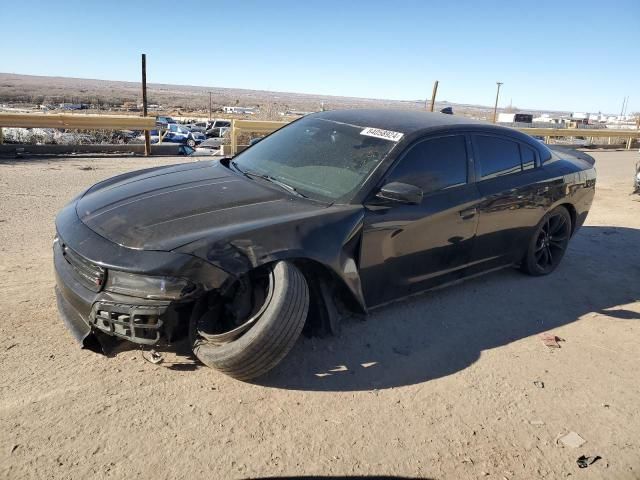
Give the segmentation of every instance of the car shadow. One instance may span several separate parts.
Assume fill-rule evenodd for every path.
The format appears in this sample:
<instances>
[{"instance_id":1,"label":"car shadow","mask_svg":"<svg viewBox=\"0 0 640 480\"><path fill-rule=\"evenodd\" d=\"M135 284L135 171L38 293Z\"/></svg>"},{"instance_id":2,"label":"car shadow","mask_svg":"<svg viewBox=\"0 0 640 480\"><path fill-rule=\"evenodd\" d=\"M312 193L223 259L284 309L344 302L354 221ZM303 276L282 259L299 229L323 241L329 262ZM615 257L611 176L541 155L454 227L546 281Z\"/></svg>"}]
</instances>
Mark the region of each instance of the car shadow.
<instances>
[{"instance_id":1,"label":"car shadow","mask_svg":"<svg viewBox=\"0 0 640 480\"><path fill-rule=\"evenodd\" d=\"M351 475L345 476L337 476L311 475L309 476L292 476L248 477L245 480L355 480L359 479L364 480L364 479L373 480L410 480L419 478L421 480L430 480L428 477L411 477L399 476L377 475L366 475L362 476L358 475L352 476Z\"/></svg>"},{"instance_id":2,"label":"car shadow","mask_svg":"<svg viewBox=\"0 0 640 480\"><path fill-rule=\"evenodd\" d=\"M134 343L109 337L110 342L106 347L106 356L113 358L125 353L135 352L140 354L144 360L152 364L174 371L193 371L206 366L199 361L191 349L188 340L184 339L171 345L165 346L152 346L154 347L141 346ZM156 362L152 361L151 351L158 353L161 360Z\"/></svg>"},{"instance_id":3,"label":"car shadow","mask_svg":"<svg viewBox=\"0 0 640 480\"><path fill-rule=\"evenodd\" d=\"M254 382L267 387L315 391L351 391L389 388L420 383L446 376L464 369L479 359L482 351L505 345L576 321L586 314L606 314L602 321L623 320L640 320L640 314L623 307L640 299L640 284L632 279L640 279L640 229L605 226L585 226L574 237L560 266L552 275L544 277L530 277L511 268L467 281L460 285L434 291L404 300L373 311L365 322L353 320L344 321L340 337L302 339L277 368Z\"/></svg>"}]
</instances>

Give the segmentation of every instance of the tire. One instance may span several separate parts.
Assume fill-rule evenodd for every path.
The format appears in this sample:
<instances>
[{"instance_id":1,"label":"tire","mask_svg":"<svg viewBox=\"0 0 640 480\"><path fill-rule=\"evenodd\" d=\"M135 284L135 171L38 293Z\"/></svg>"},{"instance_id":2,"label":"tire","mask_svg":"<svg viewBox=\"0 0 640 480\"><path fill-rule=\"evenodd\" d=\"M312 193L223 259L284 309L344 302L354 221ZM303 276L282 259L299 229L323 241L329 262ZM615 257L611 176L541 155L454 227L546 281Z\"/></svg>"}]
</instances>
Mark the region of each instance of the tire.
<instances>
[{"instance_id":1,"label":"tire","mask_svg":"<svg viewBox=\"0 0 640 480\"><path fill-rule=\"evenodd\" d=\"M566 251L572 231L572 223L570 214L565 207L560 206L549 212L545 215L536 227L528 245L527 252L522 262L520 267L523 272L533 276L540 276L552 273L557 267L561 261Z\"/></svg>"},{"instance_id":2,"label":"tire","mask_svg":"<svg viewBox=\"0 0 640 480\"><path fill-rule=\"evenodd\" d=\"M188 139L186 143L186 145L192 148L194 148L196 145L196 141L193 139Z\"/></svg>"},{"instance_id":3,"label":"tire","mask_svg":"<svg viewBox=\"0 0 640 480\"><path fill-rule=\"evenodd\" d=\"M271 291L254 324L238 338L227 343L216 343L204 338L191 339L193 352L202 363L239 380L248 380L261 376L276 366L291 349L299 337L306 320L309 304L309 290L304 276L292 263L281 261L273 266L271 273Z\"/></svg>"}]
</instances>

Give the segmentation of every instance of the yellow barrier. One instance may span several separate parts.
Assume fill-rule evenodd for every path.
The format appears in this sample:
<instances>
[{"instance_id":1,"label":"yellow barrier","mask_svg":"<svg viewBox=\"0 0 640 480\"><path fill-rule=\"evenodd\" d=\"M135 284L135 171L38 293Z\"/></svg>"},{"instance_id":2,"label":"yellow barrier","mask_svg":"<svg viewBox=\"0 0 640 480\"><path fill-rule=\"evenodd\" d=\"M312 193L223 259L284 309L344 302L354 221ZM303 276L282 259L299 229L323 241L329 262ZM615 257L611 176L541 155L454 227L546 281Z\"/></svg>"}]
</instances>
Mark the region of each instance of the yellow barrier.
<instances>
[{"instance_id":1,"label":"yellow barrier","mask_svg":"<svg viewBox=\"0 0 640 480\"><path fill-rule=\"evenodd\" d=\"M133 130L156 129L155 117L141 117L118 115L46 114L30 114L0 113L0 127L45 128L85 129L89 130L102 129L108 130L129 129Z\"/></svg>"},{"instance_id":2,"label":"yellow barrier","mask_svg":"<svg viewBox=\"0 0 640 480\"><path fill-rule=\"evenodd\" d=\"M529 135L536 136L543 136L547 141L549 137L578 137L593 138L597 137L602 138L622 138L627 139L626 149L630 149L633 138L640 138L640 131L628 129L627 130L619 129L593 129L565 128L561 129L547 128L533 128L515 128L518 130Z\"/></svg>"},{"instance_id":3,"label":"yellow barrier","mask_svg":"<svg viewBox=\"0 0 640 480\"><path fill-rule=\"evenodd\" d=\"M533 128L515 128L518 130L529 135L542 136L560 136L564 137L569 136L594 137L607 137L630 138L640 137L640 131L628 129L629 130L617 129L573 129L565 128L561 129L547 128Z\"/></svg>"},{"instance_id":4,"label":"yellow barrier","mask_svg":"<svg viewBox=\"0 0 640 480\"><path fill-rule=\"evenodd\" d=\"M115 130L120 129L143 130L150 130L156 128L155 117L142 117L119 115L47 114L30 114L0 113L0 127L51 128L84 129L90 130L95 129ZM640 130L590 129L517 128L515 129L530 135L547 137L596 137L623 138L627 139L627 148L630 149L633 138L640 138ZM265 121L233 119L232 123L231 136L231 147L232 155L236 155L238 148L238 138L241 133L252 133L269 134L289 123L284 121ZM0 143L2 137L0 132Z\"/></svg>"},{"instance_id":5,"label":"yellow barrier","mask_svg":"<svg viewBox=\"0 0 640 480\"><path fill-rule=\"evenodd\" d=\"M640 138L640 130L596 129L581 129L575 128L571 129L565 128L560 129L548 128L515 128L515 129L532 136L541 136L546 138L553 137L588 137L623 138L627 140L627 149L631 148L632 139ZM265 134L270 133L280 128L289 122L273 121L241 120L233 120L231 134L231 155L237 154L238 146L238 138L241 133L261 133Z\"/></svg>"},{"instance_id":6,"label":"yellow barrier","mask_svg":"<svg viewBox=\"0 0 640 480\"><path fill-rule=\"evenodd\" d=\"M273 121L243 120L236 119L232 120L231 133L231 154L236 156L238 147L238 138L241 133L257 133L268 134L288 124L290 122Z\"/></svg>"}]
</instances>

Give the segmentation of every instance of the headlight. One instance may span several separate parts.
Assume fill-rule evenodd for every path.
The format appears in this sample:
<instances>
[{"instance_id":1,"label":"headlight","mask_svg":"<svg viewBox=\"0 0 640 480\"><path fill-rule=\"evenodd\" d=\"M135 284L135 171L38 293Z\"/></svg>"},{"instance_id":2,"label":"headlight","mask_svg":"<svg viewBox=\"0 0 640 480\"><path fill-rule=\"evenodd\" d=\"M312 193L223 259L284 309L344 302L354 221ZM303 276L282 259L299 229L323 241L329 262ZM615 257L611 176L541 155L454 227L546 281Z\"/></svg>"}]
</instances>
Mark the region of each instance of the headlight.
<instances>
[{"instance_id":1,"label":"headlight","mask_svg":"<svg viewBox=\"0 0 640 480\"><path fill-rule=\"evenodd\" d=\"M111 292L126 295L151 299L176 300L187 296L194 292L196 288L194 284L185 279L170 277L156 277L133 274L112 270L108 270L107 279L104 289Z\"/></svg>"}]
</instances>

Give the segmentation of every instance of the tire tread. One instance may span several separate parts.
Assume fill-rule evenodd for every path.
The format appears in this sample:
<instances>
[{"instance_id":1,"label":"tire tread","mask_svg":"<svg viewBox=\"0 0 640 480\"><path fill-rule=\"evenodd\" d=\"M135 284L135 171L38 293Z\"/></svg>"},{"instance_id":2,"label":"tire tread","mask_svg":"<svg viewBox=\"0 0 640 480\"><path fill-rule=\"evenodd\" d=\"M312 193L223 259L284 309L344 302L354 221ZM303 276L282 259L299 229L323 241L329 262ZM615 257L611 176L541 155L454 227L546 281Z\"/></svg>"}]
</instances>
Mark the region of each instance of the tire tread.
<instances>
[{"instance_id":1,"label":"tire tread","mask_svg":"<svg viewBox=\"0 0 640 480\"><path fill-rule=\"evenodd\" d=\"M299 337L305 322L309 304L309 290L304 276L292 263L281 261L273 266L274 290L271 301L258 324L237 340L221 347L200 341L194 348L194 353L203 363L239 380L249 380L262 375L277 365L291 349ZM252 332L262 321L261 329Z\"/></svg>"}]
</instances>

